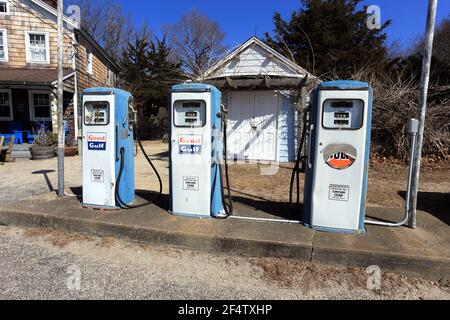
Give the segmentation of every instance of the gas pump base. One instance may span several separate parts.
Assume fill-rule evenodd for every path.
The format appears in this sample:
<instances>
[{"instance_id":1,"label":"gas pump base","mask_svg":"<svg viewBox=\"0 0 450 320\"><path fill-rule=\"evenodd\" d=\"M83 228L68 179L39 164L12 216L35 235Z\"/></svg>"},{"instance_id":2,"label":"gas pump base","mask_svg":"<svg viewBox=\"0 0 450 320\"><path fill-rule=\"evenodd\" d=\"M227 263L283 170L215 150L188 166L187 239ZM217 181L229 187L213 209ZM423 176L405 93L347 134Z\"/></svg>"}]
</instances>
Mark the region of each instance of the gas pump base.
<instances>
[{"instance_id":1,"label":"gas pump base","mask_svg":"<svg viewBox=\"0 0 450 320\"><path fill-rule=\"evenodd\" d=\"M359 235L363 235L367 233L367 232L366 228L357 230L350 230L335 228L317 226L311 225L307 223L303 223L304 226L311 229L315 231L321 232L334 233L338 234Z\"/></svg>"}]
</instances>

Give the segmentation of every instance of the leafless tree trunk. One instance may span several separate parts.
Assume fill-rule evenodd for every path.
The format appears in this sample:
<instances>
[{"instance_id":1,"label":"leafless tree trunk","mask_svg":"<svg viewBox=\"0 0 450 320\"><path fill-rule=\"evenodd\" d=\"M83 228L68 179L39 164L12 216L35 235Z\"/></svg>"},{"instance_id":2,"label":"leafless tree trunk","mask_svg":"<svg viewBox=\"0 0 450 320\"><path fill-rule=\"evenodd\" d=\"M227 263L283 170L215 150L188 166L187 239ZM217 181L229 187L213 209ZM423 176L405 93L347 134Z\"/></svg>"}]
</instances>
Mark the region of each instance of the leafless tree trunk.
<instances>
[{"instance_id":1,"label":"leafless tree trunk","mask_svg":"<svg viewBox=\"0 0 450 320\"><path fill-rule=\"evenodd\" d=\"M168 37L173 48L174 52L183 63L184 68L188 76L194 79L200 79L205 71L226 54L226 48L223 44L225 34L221 29L217 22L212 21L206 16L200 13L198 10L194 9L183 16L177 23L170 25L165 25L164 30Z\"/></svg>"}]
</instances>

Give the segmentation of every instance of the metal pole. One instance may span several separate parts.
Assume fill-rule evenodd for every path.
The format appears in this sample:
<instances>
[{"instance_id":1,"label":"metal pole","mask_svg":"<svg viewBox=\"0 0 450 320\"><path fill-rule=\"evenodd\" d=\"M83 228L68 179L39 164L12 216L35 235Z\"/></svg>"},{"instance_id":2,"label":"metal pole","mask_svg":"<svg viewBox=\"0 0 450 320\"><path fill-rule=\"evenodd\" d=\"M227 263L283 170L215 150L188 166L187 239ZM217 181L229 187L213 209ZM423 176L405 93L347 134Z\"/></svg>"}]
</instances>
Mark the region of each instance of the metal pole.
<instances>
[{"instance_id":1,"label":"metal pole","mask_svg":"<svg viewBox=\"0 0 450 320\"><path fill-rule=\"evenodd\" d=\"M412 186L411 208L412 208L411 216L408 224L412 228L416 228L417 224L417 205L419 189L421 163L423 150L425 125L427 106L427 101L429 85L431 62L432 56L434 35L436 19L437 6L438 0L429 0L428 13L425 39L424 46L423 62L421 80L421 95L419 107L419 133L417 137L417 147L414 159L414 176Z\"/></svg>"},{"instance_id":2,"label":"metal pole","mask_svg":"<svg viewBox=\"0 0 450 320\"><path fill-rule=\"evenodd\" d=\"M64 158L65 140L63 118L63 52L64 48L63 41L63 0L58 0L57 10L58 14L57 15L58 35L57 39L58 53L58 77L57 94L58 134L58 147L57 151L58 161L58 196L63 197L65 192L64 179Z\"/></svg>"}]
</instances>

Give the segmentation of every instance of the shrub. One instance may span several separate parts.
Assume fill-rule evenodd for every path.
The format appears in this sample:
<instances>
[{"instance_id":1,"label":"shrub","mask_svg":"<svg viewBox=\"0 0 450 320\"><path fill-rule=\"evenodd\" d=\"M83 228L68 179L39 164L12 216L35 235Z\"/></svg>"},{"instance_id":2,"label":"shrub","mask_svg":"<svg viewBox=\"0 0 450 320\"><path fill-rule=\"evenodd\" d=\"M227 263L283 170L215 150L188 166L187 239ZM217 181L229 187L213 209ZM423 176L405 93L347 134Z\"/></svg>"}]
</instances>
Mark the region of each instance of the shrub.
<instances>
[{"instance_id":1,"label":"shrub","mask_svg":"<svg viewBox=\"0 0 450 320\"><path fill-rule=\"evenodd\" d=\"M408 132L408 125L409 119L418 117L418 108L420 97L420 87L417 82L404 80L399 76L394 78L383 74L375 74L367 70L362 70L351 76L355 80L366 81L370 83L374 90L373 121L373 150L376 154L387 157L394 157L402 159L408 158L410 147L410 138ZM424 145L424 156L434 156L445 159L450 156L450 98L448 94L442 98L442 88L432 86L429 95L426 121ZM441 96L434 100L433 96Z\"/></svg>"}]
</instances>

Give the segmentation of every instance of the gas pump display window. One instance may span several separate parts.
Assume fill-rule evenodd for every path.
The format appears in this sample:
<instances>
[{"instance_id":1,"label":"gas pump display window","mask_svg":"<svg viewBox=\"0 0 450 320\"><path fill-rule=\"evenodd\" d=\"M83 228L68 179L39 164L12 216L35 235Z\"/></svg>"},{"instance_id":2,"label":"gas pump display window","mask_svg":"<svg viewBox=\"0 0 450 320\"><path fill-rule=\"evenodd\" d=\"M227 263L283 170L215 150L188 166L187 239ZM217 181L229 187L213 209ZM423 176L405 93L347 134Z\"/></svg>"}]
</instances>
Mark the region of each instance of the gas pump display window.
<instances>
[{"instance_id":1,"label":"gas pump display window","mask_svg":"<svg viewBox=\"0 0 450 320\"><path fill-rule=\"evenodd\" d=\"M174 114L174 123L176 127L187 127L198 128L206 126L206 101L176 101L173 106Z\"/></svg>"},{"instance_id":2,"label":"gas pump display window","mask_svg":"<svg viewBox=\"0 0 450 320\"><path fill-rule=\"evenodd\" d=\"M357 99L351 100L333 99L329 99L324 102L323 107L323 126L325 129L340 130L358 130L362 128L364 120L364 101Z\"/></svg>"},{"instance_id":3,"label":"gas pump display window","mask_svg":"<svg viewBox=\"0 0 450 320\"><path fill-rule=\"evenodd\" d=\"M105 126L109 124L109 102L103 102L93 101L91 102L86 102L84 105L84 121L85 125L92 126Z\"/></svg>"}]
</instances>

